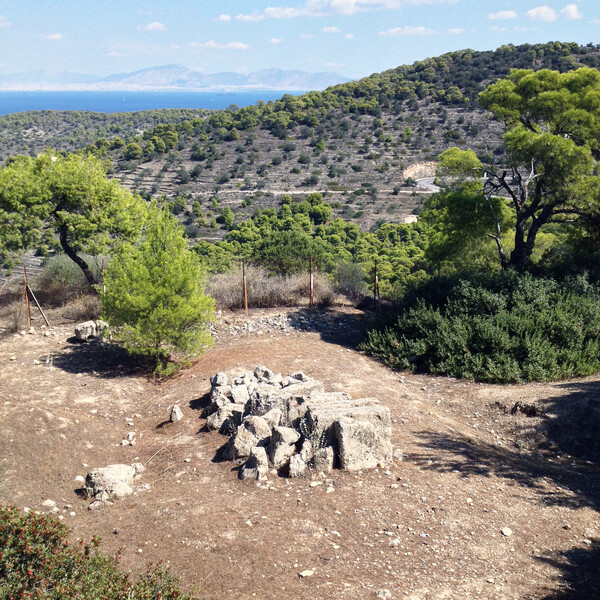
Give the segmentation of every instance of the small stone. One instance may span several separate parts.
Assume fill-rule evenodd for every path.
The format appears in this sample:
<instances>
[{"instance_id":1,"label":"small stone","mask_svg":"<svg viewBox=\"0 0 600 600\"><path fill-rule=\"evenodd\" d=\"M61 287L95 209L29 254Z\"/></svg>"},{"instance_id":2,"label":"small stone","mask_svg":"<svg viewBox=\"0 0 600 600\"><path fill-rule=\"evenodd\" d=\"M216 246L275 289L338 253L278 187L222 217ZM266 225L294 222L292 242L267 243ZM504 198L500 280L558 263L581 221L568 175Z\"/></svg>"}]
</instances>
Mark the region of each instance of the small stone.
<instances>
[{"instance_id":1,"label":"small stone","mask_svg":"<svg viewBox=\"0 0 600 600\"><path fill-rule=\"evenodd\" d=\"M83 483L85 482L85 478L83 476L79 475L78 474L75 478L75 482L79 483Z\"/></svg>"},{"instance_id":2,"label":"small stone","mask_svg":"<svg viewBox=\"0 0 600 600\"><path fill-rule=\"evenodd\" d=\"M473 499L469 497L466 500L467 504L471 504L473 503Z\"/></svg>"},{"instance_id":3,"label":"small stone","mask_svg":"<svg viewBox=\"0 0 600 600\"><path fill-rule=\"evenodd\" d=\"M508 537L512 536L513 532L512 531L509 527L505 527L501 529L501 534L506 537Z\"/></svg>"},{"instance_id":4,"label":"small stone","mask_svg":"<svg viewBox=\"0 0 600 600\"><path fill-rule=\"evenodd\" d=\"M387 600L392 598L392 595L389 589L384 588L377 591L375 595L376 595L376 598L381 599Z\"/></svg>"},{"instance_id":5,"label":"small stone","mask_svg":"<svg viewBox=\"0 0 600 600\"><path fill-rule=\"evenodd\" d=\"M48 499L42 502L42 506L46 511L54 513L54 512L58 512L58 508L55 501L51 500L52 499Z\"/></svg>"},{"instance_id":6,"label":"small stone","mask_svg":"<svg viewBox=\"0 0 600 600\"><path fill-rule=\"evenodd\" d=\"M299 577L302 578L311 577L314 575L314 571L308 569L299 573Z\"/></svg>"},{"instance_id":7,"label":"small stone","mask_svg":"<svg viewBox=\"0 0 600 600\"><path fill-rule=\"evenodd\" d=\"M170 414L170 422L177 422L183 419L183 413L180 407L176 404L172 407Z\"/></svg>"}]
</instances>

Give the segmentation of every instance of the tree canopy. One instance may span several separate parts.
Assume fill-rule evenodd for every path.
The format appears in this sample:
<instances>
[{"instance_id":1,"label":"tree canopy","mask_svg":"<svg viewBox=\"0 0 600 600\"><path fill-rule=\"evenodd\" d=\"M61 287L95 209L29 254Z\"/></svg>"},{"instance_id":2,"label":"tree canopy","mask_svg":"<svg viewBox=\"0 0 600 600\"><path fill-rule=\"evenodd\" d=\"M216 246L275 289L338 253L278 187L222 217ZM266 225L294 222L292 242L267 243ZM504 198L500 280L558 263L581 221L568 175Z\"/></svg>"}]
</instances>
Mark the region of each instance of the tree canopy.
<instances>
[{"instance_id":1,"label":"tree canopy","mask_svg":"<svg viewBox=\"0 0 600 600\"><path fill-rule=\"evenodd\" d=\"M475 163L473 152L453 148L440 155L442 170L446 173L457 174L460 170L469 175L478 170L484 173L483 195L490 201L499 197L507 198L514 213L514 245L508 258L504 253L500 223L501 212L496 209L496 230L491 234L496 242L503 267L523 268L531 258L539 230L550 223L574 221L581 217L596 220L600 210L600 178L597 174L600 155L600 73L595 69L583 68L566 74L545 69L540 71L522 70L513 71L508 77L489 86L480 96L480 102L506 124L507 130L504 139L508 162L506 168L486 169Z\"/></svg>"},{"instance_id":2,"label":"tree canopy","mask_svg":"<svg viewBox=\"0 0 600 600\"><path fill-rule=\"evenodd\" d=\"M132 239L140 233L146 205L140 197L121 187L117 181L108 179L102 164L98 158L73 154L56 155L50 150L35 158L20 156L10 159L0 173L0 256L29 249L37 246L45 232L50 231L58 240L64 252L81 268L90 284L98 283L81 254L97 254L107 251L115 239Z\"/></svg>"}]
</instances>

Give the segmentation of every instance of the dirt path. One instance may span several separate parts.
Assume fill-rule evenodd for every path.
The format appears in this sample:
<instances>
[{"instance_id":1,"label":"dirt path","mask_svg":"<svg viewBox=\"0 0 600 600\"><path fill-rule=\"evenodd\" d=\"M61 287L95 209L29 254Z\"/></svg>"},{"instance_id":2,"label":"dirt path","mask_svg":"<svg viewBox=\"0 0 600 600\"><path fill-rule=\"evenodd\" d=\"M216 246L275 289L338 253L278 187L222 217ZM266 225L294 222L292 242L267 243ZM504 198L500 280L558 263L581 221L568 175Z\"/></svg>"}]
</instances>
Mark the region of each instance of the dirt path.
<instances>
[{"instance_id":1,"label":"dirt path","mask_svg":"<svg viewBox=\"0 0 600 600\"><path fill-rule=\"evenodd\" d=\"M598 580L584 580L598 554L600 492L595 418L600 376L571 382L514 386L493 386L443 378L394 373L351 347L363 317L348 313L311 314L304 331L265 327L265 319L275 311L254 312L261 321L251 334L239 326L240 316L220 322L217 346L176 379L160 385L148 381L124 356L100 345L79 346L68 342L71 326L0 341L0 502L41 510L43 500L54 499L75 538L101 534L105 551L123 548L123 566L140 572L149 561L165 559L189 586L196 585L198 596L207 599L343 598L352 599L376 598L376 591L388 589L392 598L419 600L481 598L493 600L569 598L562 590L569 586L584 599ZM393 443L405 456L389 469L354 474L335 472L324 478L286 480L272 475L267 482L240 482L232 464L213 461L225 437L201 431L200 400L209 390L208 377L218 370L238 371L258 364L286 374L299 369L325 383L326 389L345 391L356 397L377 396L393 412ZM144 462L153 456L140 482L150 488L103 510L87 511L88 502L76 495L77 478L91 468L117 462ZM169 408L177 400L186 418L178 424L165 423ZM136 446L119 445L129 432L135 432ZM518 407L534 407L536 415L528 418ZM313 570L312 577L299 578L299 572Z\"/></svg>"}]
</instances>

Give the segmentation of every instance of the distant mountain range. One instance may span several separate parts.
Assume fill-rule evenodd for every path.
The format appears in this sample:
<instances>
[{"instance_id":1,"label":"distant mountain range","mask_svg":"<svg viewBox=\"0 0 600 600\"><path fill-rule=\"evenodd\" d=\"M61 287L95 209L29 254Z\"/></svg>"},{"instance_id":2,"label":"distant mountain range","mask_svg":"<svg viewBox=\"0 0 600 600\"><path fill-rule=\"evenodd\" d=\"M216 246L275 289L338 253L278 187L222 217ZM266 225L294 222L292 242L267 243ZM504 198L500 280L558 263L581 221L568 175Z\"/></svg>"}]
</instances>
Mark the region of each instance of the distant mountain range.
<instances>
[{"instance_id":1,"label":"distant mountain range","mask_svg":"<svg viewBox=\"0 0 600 600\"><path fill-rule=\"evenodd\" d=\"M42 70L24 73L10 74L0 74L0 90L7 91L53 91L74 91L78 90L93 91L148 91L152 90L163 91L173 90L184 91L199 91L245 89L263 89L289 91L320 91L330 86L351 81L337 73L329 72L312 73L295 70L267 69L254 72L247 75L231 72L208 74L192 70L180 65L164 65L127 73L119 73L100 78L93 75L67 72L51 73Z\"/></svg>"}]
</instances>

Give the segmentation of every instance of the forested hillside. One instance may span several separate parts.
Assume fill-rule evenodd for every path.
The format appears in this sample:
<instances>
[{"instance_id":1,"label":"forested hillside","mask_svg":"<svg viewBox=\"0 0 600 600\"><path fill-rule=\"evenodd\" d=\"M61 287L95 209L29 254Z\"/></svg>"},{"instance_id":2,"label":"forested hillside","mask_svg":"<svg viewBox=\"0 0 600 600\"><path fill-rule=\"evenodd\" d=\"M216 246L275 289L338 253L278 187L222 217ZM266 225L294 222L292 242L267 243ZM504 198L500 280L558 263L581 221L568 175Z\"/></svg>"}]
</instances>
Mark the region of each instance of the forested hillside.
<instances>
[{"instance_id":1,"label":"forested hillside","mask_svg":"<svg viewBox=\"0 0 600 600\"><path fill-rule=\"evenodd\" d=\"M238 222L259 207L276 207L283 193L303 195L316 191L324 193L333 204L335 214L370 229L376 222L410 220L410 214L419 212L422 201L421 190L415 192L414 179L432 174L431 162L448 147L472 148L484 164L498 164L503 158L502 125L477 105L478 94L489 84L515 68L554 69L563 72L582 66L600 65L600 47L557 42L537 45L504 46L495 51L480 52L463 50L400 67L356 81L297 97L286 95L277 101L215 112L186 110L152 111L113 115L49 111L11 115L0 119L2 158L14 153L37 153L47 147L72 151L83 147L110 161L110 167L123 183L149 197L165 195L173 204L173 212L185 215L191 233L201 237L219 237L224 233L213 226L224 206L232 209Z\"/></svg>"}]
</instances>

